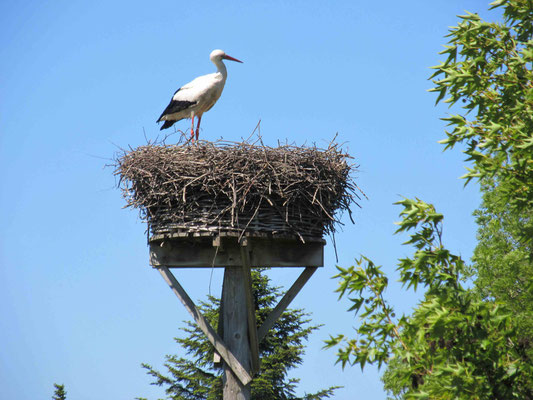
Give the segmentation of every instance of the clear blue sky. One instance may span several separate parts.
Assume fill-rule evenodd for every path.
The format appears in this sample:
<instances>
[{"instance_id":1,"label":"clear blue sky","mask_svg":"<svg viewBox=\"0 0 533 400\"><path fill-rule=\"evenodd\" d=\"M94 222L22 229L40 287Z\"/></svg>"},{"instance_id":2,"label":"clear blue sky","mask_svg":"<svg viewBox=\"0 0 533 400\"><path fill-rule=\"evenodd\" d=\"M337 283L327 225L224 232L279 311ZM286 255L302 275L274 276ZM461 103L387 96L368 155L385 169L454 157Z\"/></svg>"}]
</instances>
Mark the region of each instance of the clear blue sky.
<instances>
[{"instance_id":1,"label":"clear blue sky","mask_svg":"<svg viewBox=\"0 0 533 400\"><path fill-rule=\"evenodd\" d=\"M445 215L445 239L448 247L469 259L475 242L475 226L471 214L480 201L475 184L463 189L463 157L459 151L442 153L444 107L434 107L435 95L428 93L430 66L437 64L447 30L466 9L486 16L487 2L479 0L398 1L272 1L268 2L172 1L3 1L0 6L0 220L0 398L30 400L51 398L54 382L65 383L70 400L128 399L143 395L152 399L163 395L141 368L141 361L160 366L165 354L181 353L173 341L188 315L156 271L149 267L144 225L133 210L126 211L111 168L104 168L119 147L139 146L158 135L156 120L176 88L197 76L215 71L207 56L218 47L245 63L228 63L229 76L224 93L216 106L203 117L201 137L205 139L248 137L261 118L261 134L268 145L279 141L325 144L336 134L360 165L356 180L369 197L355 213L356 225L348 224L336 235L340 265L349 266L361 253L371 258L394 276L396 259L412 252L401 244L406 238L392 236L399 209L391 204L403 197L417 196L436 205ZM329 334L349 333L358 320L345 311L349 303L336 301L335 256L328 241L325 264L293 303L313 313L313 322L325 325L309 341L304 363L292 376L301 378L300 394L333 385L344 385L335 399L384 399L378 371L336 366L334 352L320 349ZM215 271L211 284L209 271L192 270L176 273L196 301L219 292L222 271ZM394 283L387 294L393 305L406 312L416 303L417 295L401 291ZM299 272L285 269L271 273L275 284L289 285ZM176 127L185 129L189 124L183 120Z\"/></svg>"}]
</instances>

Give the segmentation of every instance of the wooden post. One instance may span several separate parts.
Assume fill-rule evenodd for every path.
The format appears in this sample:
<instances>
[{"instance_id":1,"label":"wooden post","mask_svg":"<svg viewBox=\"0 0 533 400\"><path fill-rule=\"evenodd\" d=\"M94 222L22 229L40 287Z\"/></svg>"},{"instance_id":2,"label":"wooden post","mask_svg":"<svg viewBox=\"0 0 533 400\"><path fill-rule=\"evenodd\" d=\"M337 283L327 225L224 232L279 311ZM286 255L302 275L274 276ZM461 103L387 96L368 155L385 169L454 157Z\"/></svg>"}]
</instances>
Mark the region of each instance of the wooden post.
<instances>
[{"instance_id":1,"label":"wooden post","mask_svg":"<svg viewBox=\"0 0 533 400\"><path fill-rule=\"evenodd\" d=\"M251 355L249 341L247 320L248 316L246 296L246 291L244 271L243 267L226 267L225 270L222 293L223 332L223 340L230 351L244 368L251 374ZM249 400L251 397L251 391L250 384L243 385L228 365L224 362L223 397L224 400Z\"/></svg>"},{"instance_id":2,"label":"wooden post","mask_svg":"<svg viewBox=\"0 0 533 400\"><path fill-rule=\"evenodd\" d=\"M243 244L241 246L241 255L243 266L244 281L246 298L247 318L249 340L249 344L251 353L251 371L253 375L259 372L260 365L259 352L259 341L258 341L256 320L255 303L253 297L253 293L250 260L250 248L248 241L243 240Z\"/></svg>"}]
</instances>

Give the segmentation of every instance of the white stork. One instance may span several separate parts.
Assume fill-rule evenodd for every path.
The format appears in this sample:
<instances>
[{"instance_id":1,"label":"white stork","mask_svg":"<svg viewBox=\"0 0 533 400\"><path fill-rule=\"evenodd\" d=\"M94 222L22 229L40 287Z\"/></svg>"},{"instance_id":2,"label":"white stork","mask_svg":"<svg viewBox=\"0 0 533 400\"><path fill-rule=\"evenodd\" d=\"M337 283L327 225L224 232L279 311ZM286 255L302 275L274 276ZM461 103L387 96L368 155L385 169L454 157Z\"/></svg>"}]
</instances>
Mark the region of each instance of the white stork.
<instances>
[{"instance_id":1,"label":"white stork","mask_svg":"<svg viewBox=\"0 0 533 400\"><path fill-rule=\"evenodd\" d=\"M198 140L200 124L203 113L211 109L219 98L223 90L227 76L227 70L225 64L221 61L225 59L241 63L243 62L228 55L223 50L213 50L210 55L210 60L214 63L217 68L217 72L199 77L179 88L174 94L170 102L157 121L158 122L165 121L160 130L171 127L176 122L185 118L191 118L192 122L191 129L191 139L194 139L194 117L198 118L196 133L196 140Z\"/></svg>"}]
</instances>

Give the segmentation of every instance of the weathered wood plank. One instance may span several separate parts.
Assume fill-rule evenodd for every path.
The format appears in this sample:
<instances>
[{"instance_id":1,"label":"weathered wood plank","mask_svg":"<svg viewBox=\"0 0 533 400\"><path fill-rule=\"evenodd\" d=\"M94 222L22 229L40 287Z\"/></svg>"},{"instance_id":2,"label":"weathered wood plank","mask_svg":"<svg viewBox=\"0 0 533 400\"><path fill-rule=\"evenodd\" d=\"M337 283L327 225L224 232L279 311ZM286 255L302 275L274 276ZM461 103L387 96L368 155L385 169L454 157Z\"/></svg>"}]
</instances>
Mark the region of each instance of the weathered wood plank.
<instances>
[{"instance_id":1,"label":"weathered wood plank","mask_svg":"<svg viewBox=\"0 0 533 400\"><path fill-rule=\"evenodd\" d=\"M251 382L252 378L246 369L242 365L236 357L197 308L186 292L168 268L159 265L158 269L164 279L183 304L187 310L195 320L198 325L223 359L244 386Z\"/></svg>"},{"instance_id":2,"label":"weathered wood plank","mask_svg":"<svg viewBox=\"0 0 533 400\"><path fill-rule=\"evenodd\" d=\"M190 267L239 267L242 263L239 245L236 238L222 238L222 245L214 248L212 238L178 238L150 242L150 262L153 267L164 266L171 268ZM297 267L308 266L319 267L323 266L323 253L324 241L302 243L296 240L292 240L265 238L248 238L253 250L250 255L250 267Z\"/></svg>"},{"instance_id":3,"label":"weathered wood plank","mask_svg":"<svg viewBox=\"0 0 533 400\"><path fill-rule=\"evenodd\" d=\"M251 276L250 257L250 245L243 245L241 248L241 253L244 282L246 299L247 319L248 326L249 342L251 354L252 374L258 373L260 368L259 349L259 345L257 331L255 304L253 297Z\"/></svg>"},{"instance_id":4,"label":"weathered wood plank","mask_svg":"<svg viewBox=\"0 0 533 400\"><path fill-rule=\"evenodd\" d=\"M235 356L239 363L249 370L251 363L251 358L248 334L246 302L246 288L244 282L244 276L242 267L229 267L225 269L222 295L223 303L223 308L220 312L224 314L223 321L224 325L223 330L224 334L223 339L227 346ZM251 388L235 376L233 368L225 363L224 365L223 394L223 398L228 400L237 399L248 400L251 396Z\"/></svg>"},{"instance_id":5,"label":"weathered wood plank","mask_svg":"<svg viewBox=\"0 0 533 400\"><path fill-rule=\"evenodd\" d=\"M278 304L267 317L261 326L258 331L258 341L261 342L266 336L268 332L281 315L317 269L317 267L306 267L291 287L285 294Z\"/></svg>"}]
</instances>

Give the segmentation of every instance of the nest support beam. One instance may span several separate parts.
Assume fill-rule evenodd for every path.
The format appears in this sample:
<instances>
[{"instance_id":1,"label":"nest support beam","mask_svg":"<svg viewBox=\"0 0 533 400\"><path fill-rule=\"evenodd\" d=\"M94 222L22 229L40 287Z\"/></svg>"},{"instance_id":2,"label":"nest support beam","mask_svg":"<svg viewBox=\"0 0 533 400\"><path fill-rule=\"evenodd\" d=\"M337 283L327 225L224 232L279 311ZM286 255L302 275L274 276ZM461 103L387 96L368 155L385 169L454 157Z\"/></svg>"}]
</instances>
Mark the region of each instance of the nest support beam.
<instances>
[{"instance_id":1,"label":"nest support beam","mask_svg":"<svg viewBox=\"0 0 533 400\"><path fill-rule=\"evenodd\" d=\"M154 235L149 239L150 251L150 264L155 267L164 266L171 268L189 268L242 267L242 256L241 249L245 243L249 250L249 264L254 267L293 267L312 266L321 267L323 263L323 250L325 242L322 238L307 239L304 244L297 238L250 237L246 236L240 239L236 236L208 233L206 237L183 233L185 234Z\"/></svg>"},{"instance_id":2,"label":"nest support beam","mask_svg":"<svg viewBox=\"0 0 533 400\"><path fill-rule=\"evenodd\" d=\"M248 328L248 335L250 347L251 365L253 375L258 372L260 367L259 352L259 343L256 323L255 304L253 297L251 275L250 252L250 248L248 245L248 240L243 240L240 251L241 252L242 266L242 274L246 308L247 314L246 316Z\"/></svg>"},{"instance_id":3,"label":"nest support beam","mask_svg":"<svg viewBox=\"0 0 533 400\"><path fill-rule=\"evenodd\" d=\"M268 332L300 291L317 269L317 267L306 267L304 270L272 311L267 317L259 329L257 334L258 336L258 341L261 342L266 336Z\"/></svg>"},{"instance_id":4,"label":"nest support beam","mask_svg":"<svg viewBox=\"0 0 533 400\"><path fill-rule=\"evenodd\" d=\"M186 308L215 349L215 366L223 361L224 372L224 399L251 399L250 384L253 377L260 369L259 350L259 344L266 336L269 331L316 270L316 266L306 267L291 287L268 316L258 330L256 325L255 306L252 293L250 256L251 247L247 240L243 240L240 244L241 267L225 267L218 332L213 329L172 273L166 266L159 265L155 266L169 286Z\"/></svg>"}]
</instances>

